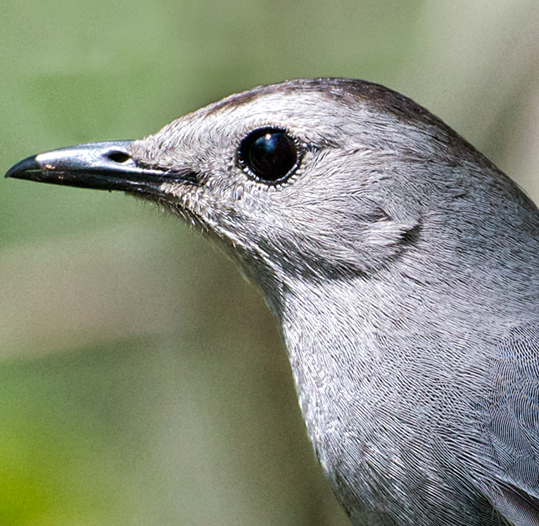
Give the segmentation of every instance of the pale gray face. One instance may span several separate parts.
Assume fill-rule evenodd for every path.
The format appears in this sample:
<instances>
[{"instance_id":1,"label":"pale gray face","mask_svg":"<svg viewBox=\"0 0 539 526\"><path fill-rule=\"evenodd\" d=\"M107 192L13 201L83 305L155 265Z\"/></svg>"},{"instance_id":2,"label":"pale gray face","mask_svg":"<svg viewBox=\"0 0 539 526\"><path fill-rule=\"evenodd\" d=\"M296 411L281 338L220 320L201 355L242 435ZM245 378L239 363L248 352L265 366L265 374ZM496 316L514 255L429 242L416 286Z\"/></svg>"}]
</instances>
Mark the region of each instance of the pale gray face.
<instances>
[{"instance_id":1,"label":"pale gray face","mask_svg":"<svg viewBox=\"0 0 539 526\"><path fill-rule=\"evenodd\" d=\"M284 281L286 276L333 277L379 269L417 237L426 210L431 210L439 200L467 192L458 184L471 185L468 168L488 162L463 140L424 109L399 94L373 84L343 79L298 80L256 89L228 98L174 121L154 135L136 142L98 143L41 154L17 164L7 175L61 184L121 190L159 202L201 230L219 239L250 274L262 273Z\"/></svg>"},{"instance_id":2,"label":"pale gray face","mask_svg":"<svg viewBox=\"0 0 539 526\"><path fill-rule=\"evenodd\" d=\"M394 136L384 142L373 136L362 136L360 122L366 127L369 121L385 119L386 125L399 124L397 118L379 114L366 105L357 105L352 120L349 105L343 101L333 100L318 92L275 91L244 102L219 105L202 110L173 122L155 135L131 145L130 154L138 163L152 168L190 174L187 179L160 184L158 200L205 231L209 231L229 245L244 252L247 257L271 266L276 273L283 264L297 272L314 272L326 258L329 271L335 272L367 263L381 245L391 244L413 226L413 218L400 217L397 225L375 190L388 175L379 157L395 156Z\"/></svg>"},{"instance_id":3,"label":"pale gray face","mask_svg":"<svg viewBox=\"0 0 539 526\"><path fill-rule=\"evenodd\" d=\"M391 164L412 147L417 137L436 129L437 122L407 121L405 117L383 111L367 99L334 96L326 87L287 90L284 84L254 95L250 92L221 102L174 121L155 135L133 143L128 151L139 165L190 175L185 180L165 181L160 185L157 200L205 231L209 231L248 259L250 264L259 263L271 267L271 271L280 274L284 265L286 272L316 274L324 268L330 275L367 269L400 249L398 245L417 224L417 199L411 199ZM420 155L433 157L434 146Z\"/></svg>"}]
</instances>

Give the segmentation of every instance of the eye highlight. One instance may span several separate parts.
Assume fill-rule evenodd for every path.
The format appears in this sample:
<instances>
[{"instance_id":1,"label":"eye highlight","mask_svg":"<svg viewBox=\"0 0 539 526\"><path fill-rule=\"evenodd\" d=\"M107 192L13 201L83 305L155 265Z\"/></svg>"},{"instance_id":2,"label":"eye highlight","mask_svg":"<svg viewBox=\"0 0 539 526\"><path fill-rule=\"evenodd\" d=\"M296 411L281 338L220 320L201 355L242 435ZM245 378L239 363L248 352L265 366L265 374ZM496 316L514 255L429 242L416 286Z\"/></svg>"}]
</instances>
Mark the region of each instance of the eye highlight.
<instances>
[{"instance_id":1,"label":"eye highlight","mask_svg":"<svg viewBox=\"0 0 539 526\"><path fill-rule=\"evenodd\" d=\"M238 152L238 160L241 167L250 175L260 182L273 183L281 182L294 173L299 165L301 158L299 150L295 140L282 129L269 127L255 130L250 133L242 140Z\"/></svg>"}]
</instances>

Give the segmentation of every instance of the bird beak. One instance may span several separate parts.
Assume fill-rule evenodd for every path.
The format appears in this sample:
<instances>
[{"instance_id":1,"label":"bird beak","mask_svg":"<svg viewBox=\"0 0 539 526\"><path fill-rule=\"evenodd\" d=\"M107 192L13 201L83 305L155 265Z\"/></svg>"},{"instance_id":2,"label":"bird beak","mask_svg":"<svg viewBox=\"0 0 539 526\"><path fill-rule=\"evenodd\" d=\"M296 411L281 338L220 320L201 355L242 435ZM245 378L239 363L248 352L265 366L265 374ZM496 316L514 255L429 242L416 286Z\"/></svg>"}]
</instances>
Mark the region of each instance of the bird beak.
<instances>
[{"instance_id":1,"label":"bird beak","mask_svg":"<svg viewBox=\"0 0 539 526\"><path fill-rule=\"evenodd\" d=\"M115 190L148 195L162 195L161 187L163 183L181 180L181 174L152 169L138 165L131 155L129 148L133 141L112 141L91 143L59 149L29 157L21 161L8 170L5 177L23 179L46 183L111 191Z\"/></svg>"}]
</instances>

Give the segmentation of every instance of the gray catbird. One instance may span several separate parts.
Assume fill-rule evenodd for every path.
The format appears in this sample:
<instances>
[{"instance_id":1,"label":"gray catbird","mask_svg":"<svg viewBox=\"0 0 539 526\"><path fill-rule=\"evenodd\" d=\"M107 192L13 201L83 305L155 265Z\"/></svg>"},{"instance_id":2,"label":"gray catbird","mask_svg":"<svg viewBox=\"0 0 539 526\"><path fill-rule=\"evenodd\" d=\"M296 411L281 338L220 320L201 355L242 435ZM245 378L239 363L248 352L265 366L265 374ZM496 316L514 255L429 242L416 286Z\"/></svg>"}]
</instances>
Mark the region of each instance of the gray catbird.
<instances>
[{"instance_id":1,"label":"gray catbird","mask_svg":"<svg viewBox=\"0 0 539 526\"><path fill-rule=\"evenodd\" d=\"M10 169L6 176L64 185L122 191L156 201L220 243L263 292L277 320L287 348L308 433L321 464L353 525L414 526L539 525L539 212L518 186L444 123L411 100L382 86L353 79L326 79L288 81L235 95L178 119L144 140L85 144L27 158Z\"/></svg>"}]
</instances>

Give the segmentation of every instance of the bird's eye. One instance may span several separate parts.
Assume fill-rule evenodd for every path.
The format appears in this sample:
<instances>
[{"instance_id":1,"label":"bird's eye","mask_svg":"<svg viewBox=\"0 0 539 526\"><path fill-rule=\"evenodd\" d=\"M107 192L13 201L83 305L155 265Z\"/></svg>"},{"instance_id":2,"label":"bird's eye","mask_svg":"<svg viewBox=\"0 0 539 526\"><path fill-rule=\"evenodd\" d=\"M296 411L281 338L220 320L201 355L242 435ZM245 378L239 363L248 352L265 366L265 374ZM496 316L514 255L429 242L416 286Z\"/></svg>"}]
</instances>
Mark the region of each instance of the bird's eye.
<instances>
[{"instance_id":1,"label":"bird's eye","mask_svg":"<svg viewBox=\"0 0 539 526\"><path fill-rule=\"evenodd\" d=\"M288 135L284 130L273 128L261 128L250 133L242 140L238 153L238 159L241 167L258 180L267 183L274 183L281 182L292 174L298 167L300 160L300 154L295 140Z\"/></svg>"}]
</instances>

